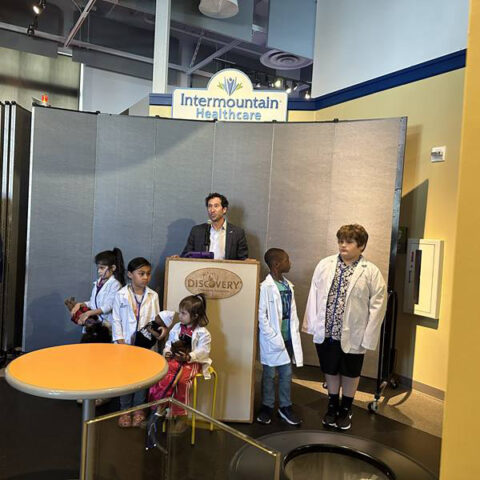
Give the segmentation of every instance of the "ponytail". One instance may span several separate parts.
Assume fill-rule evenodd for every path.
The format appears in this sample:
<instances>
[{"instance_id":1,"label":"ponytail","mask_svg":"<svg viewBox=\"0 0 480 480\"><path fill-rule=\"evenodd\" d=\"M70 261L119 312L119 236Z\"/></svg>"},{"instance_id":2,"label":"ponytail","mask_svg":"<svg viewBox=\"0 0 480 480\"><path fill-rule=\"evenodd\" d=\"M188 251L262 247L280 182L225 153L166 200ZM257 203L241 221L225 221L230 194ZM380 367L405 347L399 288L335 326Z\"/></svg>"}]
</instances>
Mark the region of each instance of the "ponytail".
<instances>
[{"instance_id":1,"label":"ponytail","mask_svg":"<svg viewBox=\"0 0 480 480\"><path fill-rule=\"evenodd\" d=\"M116 268L114 272L114 275L117 280L123 286L121 287L125 286L125 269L123 255L120 249L116 247L113 248L113 253L115 257L115 262Z\"/></svg>"}]
</instances>

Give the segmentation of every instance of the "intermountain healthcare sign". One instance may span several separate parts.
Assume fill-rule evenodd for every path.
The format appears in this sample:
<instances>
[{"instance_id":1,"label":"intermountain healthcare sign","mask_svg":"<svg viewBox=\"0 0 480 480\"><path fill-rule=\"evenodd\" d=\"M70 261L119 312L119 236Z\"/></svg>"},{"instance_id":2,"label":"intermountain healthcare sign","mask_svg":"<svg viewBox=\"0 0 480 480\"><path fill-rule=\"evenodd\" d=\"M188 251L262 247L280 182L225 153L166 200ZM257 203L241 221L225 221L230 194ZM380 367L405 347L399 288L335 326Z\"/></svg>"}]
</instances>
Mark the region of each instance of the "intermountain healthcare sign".
<instances>
[{"instance_id":1,"label":"intermountain healthcare sign","mask_svg":"<svg viewBox=\"0 0 480 480\"><path fill-rule=\"evenodd\" d=\"M254 90L251 82L247 75L237 69L227 69L219 72L210 79L206 89L175 89L172 98L172 117L182 119L261 122L276 121L286 121L288 97L287 92Z\"/></svg>"}]
</instances>

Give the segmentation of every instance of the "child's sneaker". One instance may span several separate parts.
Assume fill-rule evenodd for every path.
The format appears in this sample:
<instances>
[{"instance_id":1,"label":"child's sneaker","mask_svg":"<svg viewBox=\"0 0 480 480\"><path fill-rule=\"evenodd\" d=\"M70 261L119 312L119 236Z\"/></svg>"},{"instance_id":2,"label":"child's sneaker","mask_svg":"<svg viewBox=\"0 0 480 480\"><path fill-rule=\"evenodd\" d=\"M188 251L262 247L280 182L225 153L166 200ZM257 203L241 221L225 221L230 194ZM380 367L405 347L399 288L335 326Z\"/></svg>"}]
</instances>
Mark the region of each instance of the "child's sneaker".
<instances>
[{"instance_id":1,"label":"child's sneaker","mask_svg":"<svg viewBox=\"0 0 480 480\"><path fill-rule=\"evenodd\" d=\"M351 409L345 408L341 408L337 418L336 424L339 429L343 430L347 430L351 428L351 419L353 414Z\"/></svg>"},{"instance_id":2,"label":"child's sneaker","mask_svg":"<svg viewBox=\"0 0 480 480\"><path fill-rule=\"evenodd\" d=\"M256 419L258 423L265 424L270 424L273 411L273 408L267 406L262 404L262 405Z\"/></svg>"},{"instance_id":3,"label":"child's sneaker","mask_svg":"<svg viewBox=\"0 0 480 480\"><path fill-rule=\"evenodd\" d=\"M302 420L293 412L291 404L290 406L284 407L280 407L278 411L279 416L286 422L291 425L299 426L302 422Z\"/></svg>"},{"instance_id":4,"label":"child's sneaker","mask_svg":"<svg viewBox=\"0 0 480 480\"><path fill-rule=\"evenodd\" d=\"M324 416L322 420L323 425L329 427L336 427L337 425L337 415L338 413L337 408L333 405L329 404L328 409Z\"/></svg>"}]
</instances>

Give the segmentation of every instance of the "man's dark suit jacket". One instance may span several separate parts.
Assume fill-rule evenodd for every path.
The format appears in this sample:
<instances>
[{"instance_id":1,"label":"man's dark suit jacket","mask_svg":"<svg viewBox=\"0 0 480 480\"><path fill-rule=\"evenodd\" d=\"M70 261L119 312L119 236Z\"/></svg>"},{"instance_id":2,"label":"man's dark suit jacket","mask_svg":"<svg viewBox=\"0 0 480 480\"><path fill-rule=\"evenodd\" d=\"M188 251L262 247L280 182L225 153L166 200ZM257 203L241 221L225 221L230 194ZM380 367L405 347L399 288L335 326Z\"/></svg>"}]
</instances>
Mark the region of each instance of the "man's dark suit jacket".
<instances>
[{"instance_id":1,"label":"man's dark suit jacket","mask_svg":"<svg viewBox=\"0 0 480 480\"><path fill-rule=\"evenodd\" d=\"M232 260L243 260L248 258L248 248L245 234L243 229L227 222L227 226L225 248L225 259ZM192 228L188 238L187 243L180 256L184 256L187 252L208 251L210 244L210 231L211 225L207 223L197 225Z\"/></svg>"}]
</instances>

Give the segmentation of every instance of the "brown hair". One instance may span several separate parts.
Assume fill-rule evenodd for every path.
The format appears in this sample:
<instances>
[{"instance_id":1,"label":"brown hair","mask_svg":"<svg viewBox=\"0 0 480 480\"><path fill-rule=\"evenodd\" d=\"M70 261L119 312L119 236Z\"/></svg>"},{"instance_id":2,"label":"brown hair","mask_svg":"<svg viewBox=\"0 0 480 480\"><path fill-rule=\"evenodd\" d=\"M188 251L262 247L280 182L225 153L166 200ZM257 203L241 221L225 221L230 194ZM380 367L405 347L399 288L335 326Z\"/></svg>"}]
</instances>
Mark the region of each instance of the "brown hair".
<instances>
[{"instance_id":1,"label":"brown hair","mask_svg":"<svg viewBox=\"0 0 480 480\"><path fill-rule=\"evenodd\" d=\"M191 318L191 319L195 329L198 325L199 326L205 327L209 322L208 318L206 314L206 302L205 295L202 294L192 295L186 297L181 300L179 306L179 310L184 310L188 312Z\"/></svg>"},{"instance_id":2,"label":"brown hair","mask_svg":"<svg viewBox=\"0 0 480 480\"><path fill-rule=\"evenodd\" d=\"M363 247L363 250L366 246L368 241L368 234L364 227L358 224L350 224L348 225L344 225L338 230L336 235L338 241L345 240L350 241L352 240L356 242L358 247Z\"/></svg>"}]
</instances>

